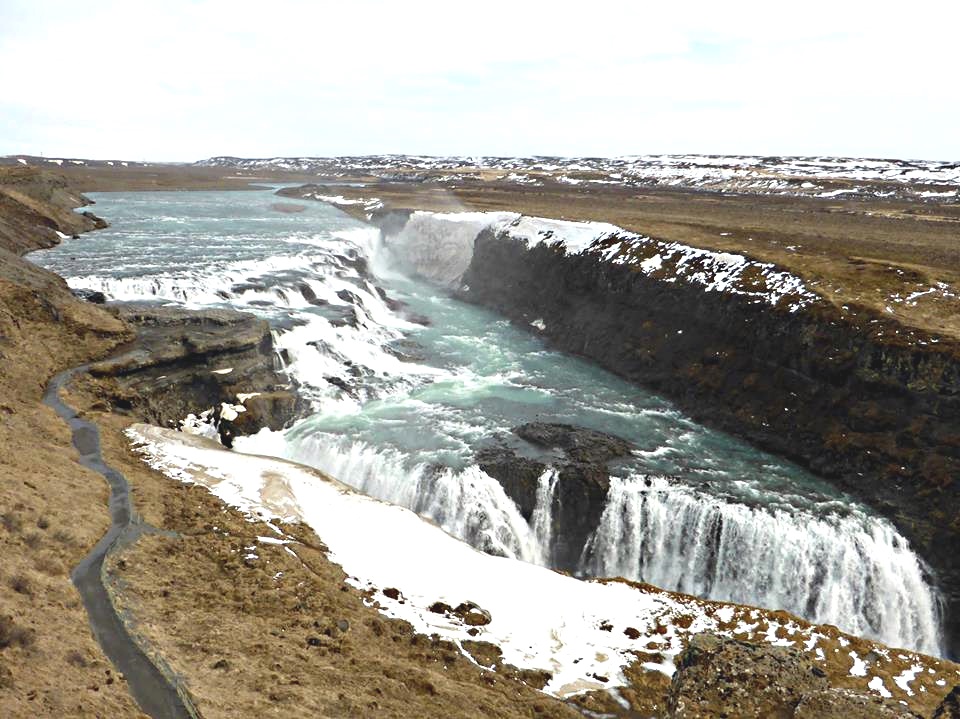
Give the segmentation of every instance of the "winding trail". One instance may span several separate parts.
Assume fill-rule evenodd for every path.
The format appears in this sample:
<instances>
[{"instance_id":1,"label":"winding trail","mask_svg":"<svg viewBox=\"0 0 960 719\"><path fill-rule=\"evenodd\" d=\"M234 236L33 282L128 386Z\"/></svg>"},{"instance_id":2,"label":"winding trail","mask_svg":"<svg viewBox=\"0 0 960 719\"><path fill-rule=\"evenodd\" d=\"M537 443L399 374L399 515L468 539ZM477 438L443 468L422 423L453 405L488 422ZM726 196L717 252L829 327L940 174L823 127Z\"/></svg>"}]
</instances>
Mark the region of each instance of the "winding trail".
<instances>
[{"instance_id":1,"label":"winding trail","mask_svg":"<svg viewBox=\"0 0 960 719\"><path fill-rule=\"evenodd\" d=\"M132 696L144 712L155 719L196 719L200 716L183 688L171 672L162 670L149 658L114 607L103 581L102 570L105 558L117 545L133 543L145 528L133 511L129 494L129 483L121 473L106 464L102 456L99 431L93 423L79 417L77 412L60 398L60 391L74 376L87 370L90 365L82 365L57 374L48 384L43 399L44 404L54 409L72 430L72 442L80 455L80 464L101 474L110 486L110 504L111 528L73 570L71 577L81 596L94 634L104 652L118 671L123 673Z\"/></svg>"}]
</instances>

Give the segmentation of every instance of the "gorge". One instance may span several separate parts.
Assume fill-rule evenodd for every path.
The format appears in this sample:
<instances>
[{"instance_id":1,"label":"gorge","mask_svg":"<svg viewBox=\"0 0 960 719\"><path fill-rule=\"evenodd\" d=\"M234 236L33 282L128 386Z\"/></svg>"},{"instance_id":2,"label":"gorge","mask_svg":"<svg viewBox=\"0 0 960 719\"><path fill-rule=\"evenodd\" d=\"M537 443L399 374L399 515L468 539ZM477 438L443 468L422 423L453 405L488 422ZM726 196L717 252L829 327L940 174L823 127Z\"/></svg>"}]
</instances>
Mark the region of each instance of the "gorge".
<instances>
[{"instance_id":1,"label":"gorge","mask_svg":"<svg viewBox=\"0 0 960 719\"><path fill-rule=\"evenodd\" d=\"M194 193L187 197L161 193L154 195L94 195L115 226L86 239L82 246L69 243L38 258L76 288L102 292L112 300L176 301L189 306L229 306L255 312L272 323L278 360L313 405L310 416L286 430L233 439L238 450L284 457L311 464L370 494L414 509L486 551L559 567L584 575L616 574L714 598L776 607L886 641L938 654L942 642L938 591L905 538L886 520L803 471L693 422L666 401L544 346L542 340L570 314L597 328L606 314L570 295L557 294L567 279L550 286L549 264L537 266L517 257L488 259L496 251L538 252L524 241L495 238L484 215L419 217L384 245L379 234L319 203L298 214L272 212L269 193ZM569 483L548 469L560 459L550 445L533 445L509 430L528 422L565 422L622 438L631 445L628 455L592 470L607 487L575 528L567 517L584 512L563 501ZM497 446L540 467L533 507L524 514L476 456ZM543 324L527 332L394 270L413 263L417 272L444 286L466 271L464 296L471 300L485 291L504 300L500 308L524 324ZM512 286L554 292L538 304L490 283L491 275ZM589 261L541 245L546 262ZM425 238L443 257L405 250ZM554 276L590 279L582 267L575 274L553 269ZM141 258L136 264L117 264L118 251ZM592 243L596 228L570 226ZM535 273L511 279L507 266ZM751 573L743 572L742 556L752 556ZM478 234L476 254L462 252Z\"/></svg>"}]
</instances>

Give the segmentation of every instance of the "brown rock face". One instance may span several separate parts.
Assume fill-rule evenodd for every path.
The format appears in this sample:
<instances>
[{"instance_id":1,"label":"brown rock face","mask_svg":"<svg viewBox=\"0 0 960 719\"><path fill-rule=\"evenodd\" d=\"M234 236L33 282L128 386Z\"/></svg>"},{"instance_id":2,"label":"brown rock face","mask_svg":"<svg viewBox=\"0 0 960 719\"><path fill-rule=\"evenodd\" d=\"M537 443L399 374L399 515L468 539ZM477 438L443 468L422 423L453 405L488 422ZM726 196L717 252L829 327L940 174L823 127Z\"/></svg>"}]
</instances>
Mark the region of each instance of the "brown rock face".
<instances>
[{"instance_id":1,"label":"brown rock face","mask_svg":"<svg viewBox=\"0 0 960 719\"><path fill-rule=\"evenodd\" d=\"M673 719L719 719L725 717L747 719L920 719L895 703L888 703L878 697L830 687L824 671L810 658L791 648L747 643L710 634L693 636L687 649L680 655L670 691L667 716Z\"/></svg>"},{"instance_id":2,"label":"brown rock face","mask_svg":"<svg viewBox=\"0 0 960 719\"><path fill-rule=\"evenodd\" d=\"M827 679L811 660L785 648L767 647L722 639L714 635L706 634L693 637L686 651L679 657L668 703L669 716L679 719L696 719L726 716L787 719L794 716L794 710L805 694L819 692L828 689Z\"/></svg>"},{"instance_id":3,"label":"brown rock face","mask_svg":"<svg viewBox=\"0 0 960 719\"><path fill-rule=\"evenodd\" d=\"M798 705L793 715L795 719L921 719L918 715L894 704L885 702L882 698L863 694L845 689L833 688L805 696Z\"/></svg>"},{"instance_id":4,"label":"brown rock face","mask_svg":"<svg viewBox=\"0 0 960 719\"><path fill-rule=\"evenodd\" d=\"M71 188L64 177L32 167L0 167L0 247L20 256L35 249L51 247L59 243L58 231L64 234L72 235L106 226L106 222L89 212L78 214L72 208L93 204L89 200Z\"/></svg>"}]
</instances>

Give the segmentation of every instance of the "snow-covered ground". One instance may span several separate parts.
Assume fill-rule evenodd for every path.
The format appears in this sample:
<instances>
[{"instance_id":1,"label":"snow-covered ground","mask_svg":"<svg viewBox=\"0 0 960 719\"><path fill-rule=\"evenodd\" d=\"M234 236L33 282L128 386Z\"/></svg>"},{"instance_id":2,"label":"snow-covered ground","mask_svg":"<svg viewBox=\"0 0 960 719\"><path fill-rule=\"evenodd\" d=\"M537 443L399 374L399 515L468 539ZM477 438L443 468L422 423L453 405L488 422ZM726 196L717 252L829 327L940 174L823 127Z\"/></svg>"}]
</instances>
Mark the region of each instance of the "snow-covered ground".
<instances>
[{"instance_id":1,"label":"snow-covered ground","mask_svg":"<svg viewBox=\"0 0 960 719\"><path fill-rule=\"evenodd\" d=\"M197 165L245 170L288 170L333 177L367 174L387 179L411 179L446 184L459 184L476 180L482 175L506 182L529 185L556 182L575 186L584 185L660 186L745 194L794 195L825 198L894 197L924 201L960 202L960 163L952 162L818 157L770 157L703 155L634 155L606 158L456 156L444 157L396 155L320 158L312 157L248 159L216 156Z\"/></svg>"},{"instance_id":2,"label":"snow-covered ground","mask_svg":"<svg viewBox=\"0 0 960 719\"><path fill-rule=\"evenodd\" d=\"M460 645L469 640L490 642L501 647L504 661L523 669L545 670L552 675L544 690L561 698L592 689L615 689L625 684L624 668L637 662L646 670L672 676L675 659L690 634L706 631L805 650L828 667L838 667L878 694L907 695L960 681L960 673L954 665L911 652L891 651L838 632L834 627L815 627L785 614L709 601L617 581L584 581L514 559L484 555L407 509L367 497L312 469L281 460L226 451L210 439L138 423L126 432L145 462L176 480L201 485L254 520L307 523L329 549L329 558L344 568L349 583L367 593L367 602L385 615L409 621L418 632L438 635ZM262 538L262 544L285 543L282 549L296 555L296 544L283 536ZM253 562L259 559L256 546L246 554Z\"/></svg>"},{"instance_id":3,"label":"snow-covered ground","mask_svg":"<svg viewBox=\"0 0 960 719\"><path fill-rule=\"evenodd\" d=\"M363 156L244 158L221 156L199 161L194 165L244 171L306 173L328 178L368 175L382 179L414 180L447 185L490 179L521 185L556 183L574 186L655 186L680 189L696 189L735 194L790 195L826 198L890 197L925 202L960 203L960 162L947 161L809 157L771 157L707 155L627 155L609 158L452 156L388 155ZM9 155L0 159L0 164L43 164L89 166L146 166L152 163Z\"/></svg>"}]
</instances>

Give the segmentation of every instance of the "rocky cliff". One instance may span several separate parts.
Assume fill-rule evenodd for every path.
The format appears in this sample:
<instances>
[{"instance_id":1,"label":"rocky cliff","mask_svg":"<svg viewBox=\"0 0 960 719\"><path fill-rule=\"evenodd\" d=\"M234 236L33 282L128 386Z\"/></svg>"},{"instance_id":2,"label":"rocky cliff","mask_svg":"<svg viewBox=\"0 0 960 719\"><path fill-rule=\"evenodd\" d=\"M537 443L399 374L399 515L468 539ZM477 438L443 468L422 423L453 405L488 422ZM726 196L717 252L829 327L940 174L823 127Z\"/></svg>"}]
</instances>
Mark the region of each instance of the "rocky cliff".
<instances>
[{"instance_id":1,"label":"rocky cliff","mask_svg":"<svg viewBox=\"0 0 960 719\"><path fill-rule=\"evenodd\" d=\"M737 434L766 449L795 460L859 496L892 518L934 568L949 601L951 647L959 651L957 615L960 604L960 562L952 548L960 537L957 476L960 471L960 347L951 342L927 343L925 338L890 321L855 309L844 315L827 303L814 303L800 311L771 307L734 293L704 292L700 286L648 276L632 262L612 263L595 254L569 254L547 244L529 247L525 242L486 230L477 237L473 259L464 278L463 298L492 307L524 325L537 320L545 337L560 348L591 358L610 370L670 397L699 420Z\"/></svg>"},{"instance_id":2,"label":"rocky cliff","mask_svg":"<svg viewBox=\"0 0 960 719\"><path fill-rule=\"evenodd\" d=\"M960 344L934 339L852 306L847 313L826 302L813 302L801 309L757 303L750 296L727 292L707 292L699 285L647 274L633 261L611 262L596 253L569 254L554 245L535 246L487 228L477 237L473 259L464 277L463 299L493 308L525 326L535 322L546 338L560 348L589 358L620 375L674 399L695 418L745 438L763 448L799 462L862 498L892 519L933 567L948 601L951 650L960 652L960 560L953 549L960 538L960 490L955 479L960 473Z\"/></svg>"},{"instance_id":3,"label":"rocky cliff","mask_svg":"<svg viewBox=\"0 0 960 719\"><path fill-rule=\"evenodd\" d=\"M548 531L552 539L550 565L563 571L576 572L580 569L580 558L606 504L609 487L608 463L628 455L633 447L623 439L608 434L569 425L535 422L513 428L512 433L529 444L547 451L559 451L563 458L551 457L549 463L521 455L508 446L494 446L482 449L477 453L476 460L481 469L499 482L527 521L533 520L541 478L551 465L556 473Z\"/></svg>"},{"instance_id":4,"label":"rocky cliff","mask_svg":"<svg viewBox=\"0 0 960 719\"><path fill-rule=\"evenodd\" d=\"M137 340L126 352L92 365L91 372L95 377L112 379L108 400L113 411L129 414L161 426L177 426L188 416L211 412L222 442L229 447L235 435L255 433L264 426L277 431L293 419L300 406L299 399L287 378L278 372L272 337L268 323L247 313L226 309L189 310L136 303L121 303L110 308L113 313L137 331Z\"/></svg>"},{"instance_id":5,"label":"rocky cliff","mask_svg":"<svg viewBox=\"0 0 960 719\"><path fill-rule=\"evenodd\" d=\"M90 212L76 213L73 208L91 205L91 201L72 188L64 177L41 171L32 167L15 166L0 168L0 247L19 256L33 250L56 245L63 236L76 234L105 226L105 222Z\"/></svg>"}]
</instances>

